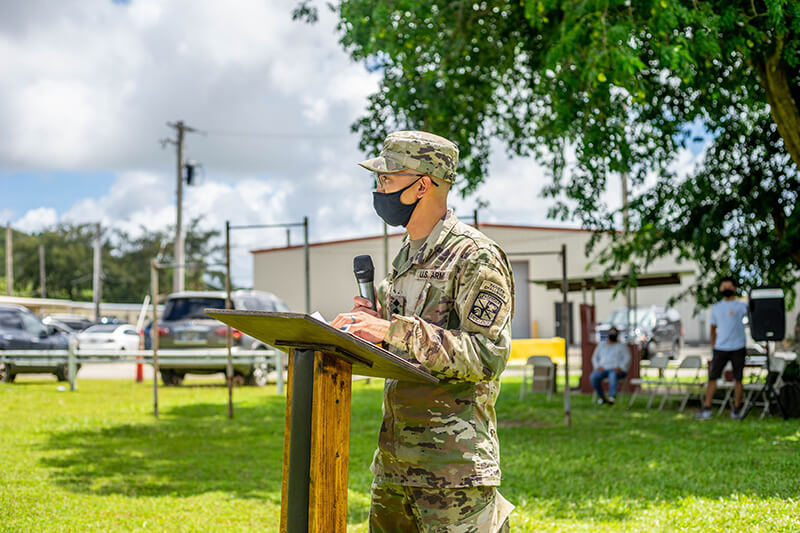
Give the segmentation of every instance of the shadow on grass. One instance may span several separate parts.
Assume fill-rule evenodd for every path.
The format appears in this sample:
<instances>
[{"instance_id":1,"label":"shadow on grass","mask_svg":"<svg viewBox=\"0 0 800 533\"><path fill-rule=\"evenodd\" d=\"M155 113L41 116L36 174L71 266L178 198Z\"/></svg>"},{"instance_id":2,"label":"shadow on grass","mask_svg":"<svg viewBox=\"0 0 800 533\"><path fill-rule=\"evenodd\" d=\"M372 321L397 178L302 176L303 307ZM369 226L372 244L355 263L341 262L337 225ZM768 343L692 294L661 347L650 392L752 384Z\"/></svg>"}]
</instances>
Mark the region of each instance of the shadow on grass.
<instances>
[{"instance_id":1,"label":"shadow on grass","mask_svg":"<svg viewBox=\"0 0 800 533\"><path fill-rule=\"evenodd\" d=\"M130 424L66 431L53 434L45 445L47 450L59 452L41 460L57 483L72 491L96 494L120 494L132 496L190 496L207 492L220 491L242 498L266 498L278 504L280 499L284 406L283 398L269 397L262 406L236 406L234 421L226 418L224 404L199 403L174 407L164 412L159 420L151 423Z\"/></svg>"},{"instance_id":2,"label":"shadow on grass","mask_svg":"<svg viewBox=\"0 0 800 533\"><path fill-rule=\"evenodd\" d=\"M755 416L743 421L730 420L727 414L708 422L693 421L693 409L679 415L675 408L660 411L644 409L643 403L634 408L593 406L588 396L573 397L573 425L565 428L561 397L546 401L544 395L528 396L522 403L518 399L519 384L506 384L497 405L504 479L502 491L514 503L533 506L552 517L603 520L622 520L639 510L660 502L694 497L718 499L741 493L763 498L796 498L800 476L799 448L792 437L800 434L798 420L783 421L778 418L759 420Z\"/></svg>"},{"instance_id":3,"label":"shadow on grass","mask_svg":"<svg viewBox=\"0 0 800 533\"><path fill-rule=\"evenodd\" d=\"M43 446L47 456L40 461L49 470L49 477L58 485L72 492L97 495L121 495L133 497L189 497L211 492L225 493L235 498L254 498L280 506L285 404L282 396L269 396L255 405L235 405L235 419L227 420L225 402L182 404L162 410L159 420L53 432ZM382 390L354 387L351 427L349 523L359 523L367 518L371 477L368 468L377 441Z\"/></svg>"},{"instance_id":4,"label":"shadow on grass","mask_svg":"<svg viewBox=\"0 0 800 533\"><path fill-rule=\"evenodd\" d=\"M573 426L564 428L561 398L555 397L548 403L542 395L529 396L522 402L518 401L519 382L506 382L497 405L503 472L502 493L522 510L556 518L620 521L651 505L693 497L723 499L738 494L775 498L796 497L800 475L797 440L800 434L797 421L747 419L743 423L720 417L705 424L693 421L690 413L679 415L675 409L656 410L594 407L587 396L573 398ZM42 461L55 483L75 493L184 497L217 491L238 498L256 498L278 505L280 501L284 416L284 398L272 396L236 407L236 419L226 420L224 403L185 403L166 410L158 421L76 429L52 433L44 445L47 456ZM381 389L354 385L352 406L348 522L361 524L367 517L371 477L368 468L375 447L381 416Z\"/></svg>"}]
</instances>

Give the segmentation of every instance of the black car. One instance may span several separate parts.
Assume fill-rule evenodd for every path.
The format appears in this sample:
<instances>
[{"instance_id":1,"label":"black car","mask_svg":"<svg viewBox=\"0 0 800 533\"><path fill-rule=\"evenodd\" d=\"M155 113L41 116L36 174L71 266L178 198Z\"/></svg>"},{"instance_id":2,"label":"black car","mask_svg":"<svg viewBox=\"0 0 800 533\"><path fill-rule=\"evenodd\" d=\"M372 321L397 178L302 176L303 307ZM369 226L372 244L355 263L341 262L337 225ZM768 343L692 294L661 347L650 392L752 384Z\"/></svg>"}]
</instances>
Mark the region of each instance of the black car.
<instances>
[{"instance_id":1,"label":"black car","mask_svg":"<svg viewBox=\"0 0 800 533\"><path fill-rule=\"evenodd\" d=\"M186 362L182 362L172 356L168 362L159 365L162 381L167 385L180 385L187 373L207 374L225 372L225 364L208 366L191 362L191 349L225 348L227 344L227 327L220 322L205 315L204 310L208 308L225 309L226 293L219 291L188 291L169 295L164 307L163 315L159 317L159 349L187 349ZM252 290L238 290L231 293L233 308L239 310L288 311L288 307L278 298L270 293ZM234 364L234 382L241 384L261 386L266 384L268 368L266 364L240 365ZM236 330L232 330L235 349L249 350L272 349L261 342ZM145 349L151 349L151 323L146 326L143 334Z\"/></svg>"},{"instance_id":2,"label":"black car","mask_svg":"<svg viewBox=\"0 0 800 533\"><path fill-rule=\"evenodd\" d=\"M676 359L679 355L684 333L680 315L675 309L658 306L647 306L630 309L628 318L626 319L627 308L621 308L614 310L608 320L596 327L597 341L605 341L608 336L608 331L612 325L620 331L621 340L640 345L642 353L642 358L648 359L658 353L664 353Z\"/></svg>"},{"instance_id":3,"label":"black car","mask_svg":"<svg viewBox=\"0 0 800 533\"><path fill-rule=\"evenodd\" d=\"M68 350L68 338L53 327L48 327L34 314L25 307L14 305L0 305L0 350ZM54 374L59 381L66 381L68 377L67 365L63 362L55 363L44 360L38 361L32 359L21 363L0 363L0 380L7 382L13 382L18 374L27 373L41 373Z\"/></svg>"}]
</instances>

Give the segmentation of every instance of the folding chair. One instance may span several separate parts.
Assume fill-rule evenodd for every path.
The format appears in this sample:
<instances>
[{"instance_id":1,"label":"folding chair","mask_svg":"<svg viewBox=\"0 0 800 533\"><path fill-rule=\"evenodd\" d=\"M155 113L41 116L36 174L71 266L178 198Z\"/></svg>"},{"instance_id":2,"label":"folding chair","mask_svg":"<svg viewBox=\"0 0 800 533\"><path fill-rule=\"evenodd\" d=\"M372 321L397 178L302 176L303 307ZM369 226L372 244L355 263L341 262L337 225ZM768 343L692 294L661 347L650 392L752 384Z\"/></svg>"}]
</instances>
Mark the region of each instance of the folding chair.
<instances>
[{"instance_id":1,"label":"folding chair","mask_svg":"<svg viewBox=\"0 0 800 533\"><path fill-rule=\"evenodd\" d=\"M679 412L683 412L688 402L694 393L702 398L706 383L701 379L701 372L703 368L703 360L698 356L686 356L693 359L684 368L695 368L695 373L691 380L679 382L685 391L680 405Z\"/></svg>"},{"instance_id":2,"label":"folding chair","mask_svg":"<svg viewBox=\"0 0 800 533\"><path fill-rule=\"evenodd\" d=\"M750 389L747 398L744 404L743 412L746 412L751 401L754 406L759 405L763 405L762 413L759 418L763 418L769 412L770 404L766 397L766 391L763 391L764 384L762 383L755 387L755 383ZM777 373L773 386L774 395L778 395L783 384L782 376L787 365L787 360L781 357L773 356L770 359L770 364L769 373ZM753 396L761 396L761 400L757 397L753 398Z\"/></svg>"},{"instance_id":3,"label":"folding chair","mask_svg":"<svg viewBox=\"0 0 800 533\"><path fill-rule=\"evenodd\" d=\"M758 367L757 371L749 374L749 381L743 384L743 389L745 393L753 394L762 388L766 378L765 370L766 370L766 363L762 366ZM732 399L735 386L735 381L730 381L726 380L722 381L718 381L717 390L726 390L724 398L720 401L721 405L717 413L718 416L723 413L725 408ZM723 372L723 378L727 370L732 370L732 365L728 361ZM745 371L749 368L745 366ZM718 400L712 400L713 403Z\"/></svg>"},{"instance_id":4,"label":"folding chair","mask_svg":"<svg viewBox=\"0 0 800 533\"><path fill-rule=\"evenodd\" d=\"M646 408L650 408L654 398L656 390L659 385L664 384L664 372L669 362L669 357L665 355L657 355L651 358L647 367L641 367L641 378L631 378L630 384L636 387L632 394L628 407L631 407L634 403L638 393L646 388L650 389L650 397ZM657 370L657 377L647 376L646 371L652 371Z\"/></svg>"},{"instance_id":5,"label":"folding chair","mask_svg":"<svg viewBox=\"0 0 800 533\"><path fill-rule=\"evenodd\" d=\"M663 407L667 400L671 400L673 390L677 391L676 397L683 394L684 400L682 403L683 407L688 399L682 392L683 383L680 379L680 374L682 370L686 370L695 369L694 383L699 380L699 373L702 366L702 360L700 356L686 356L675 370L674 374L672 379L665 380L666 387L659 406L660 411ZM690 394L689 386L686 393Z\"/></svg>"},{"instance_id":6,"label":"folding chair","mask_svg":"<svg viewBox=\"0 0 800 533\"><path fill-rule=\"evenodd\" d=\"M547 395L547 401L551 399L555 378L555 368L554 364L549 356L539 355L529 357L523 369L523 382L520 391L520 400L522 400L527 392L527 378L528 368L531 367L531 392L534 391L535 382L544 382ZM537 369L545 369L544 375L537 375Z\"/></svg>"}]
</instances>

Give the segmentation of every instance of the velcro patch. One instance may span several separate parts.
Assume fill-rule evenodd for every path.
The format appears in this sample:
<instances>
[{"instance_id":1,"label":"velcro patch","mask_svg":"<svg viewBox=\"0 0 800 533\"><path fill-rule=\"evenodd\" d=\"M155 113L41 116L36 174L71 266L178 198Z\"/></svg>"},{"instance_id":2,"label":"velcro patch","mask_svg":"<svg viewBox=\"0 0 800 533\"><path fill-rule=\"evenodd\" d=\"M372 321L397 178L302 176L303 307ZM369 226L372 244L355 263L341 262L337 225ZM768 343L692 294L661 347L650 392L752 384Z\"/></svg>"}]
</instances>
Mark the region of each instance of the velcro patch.
<instances>
[{"instance_id":1,"label":"velcro patch","mask_svg":"<svg viewBox=\"0 0 800 533\"><path fill-rule=\"evenodd\" d=\"M452 273L452 269L448 270L426 269L421 269L416 271L415 275L417 280L432 281L442 281L447 280L451 277Z\"/></svg>"},{"instance_id":2,"label":"velcro patch","mask_svg":"<svg viewBox=\"0 0 800 533\"><path fill-rule=\"evenodd\" d=\"M480 287L480 291L486 291L491 293L501 299L504 303L508 301L508 296L507 292L504 288L497 284L489 280L485 280Z\"/></svg>"},{"instance_id":3,"label":"velcro patch","mask_svg":"<svg viewBox=\"0 0 800 533\"><path fill-rule=\"evenodd\" d=\"M468 319L479 326L484 327L490 327L494 322L504 302L498 296L491 292L481 290L470 307L470 311L468 315Z\"/></svg>"},{"instance_id":4,"label":"velcro patch","mask_svg":"<svg viewBox=\"0 0 800 533\"><path fill-rule=\"evenodd\" d=\"M392 292L389 296L388 300L390 316L395 314L400 315L405 315L406 298L398 293Z\"/></svg>"}]
</instances>

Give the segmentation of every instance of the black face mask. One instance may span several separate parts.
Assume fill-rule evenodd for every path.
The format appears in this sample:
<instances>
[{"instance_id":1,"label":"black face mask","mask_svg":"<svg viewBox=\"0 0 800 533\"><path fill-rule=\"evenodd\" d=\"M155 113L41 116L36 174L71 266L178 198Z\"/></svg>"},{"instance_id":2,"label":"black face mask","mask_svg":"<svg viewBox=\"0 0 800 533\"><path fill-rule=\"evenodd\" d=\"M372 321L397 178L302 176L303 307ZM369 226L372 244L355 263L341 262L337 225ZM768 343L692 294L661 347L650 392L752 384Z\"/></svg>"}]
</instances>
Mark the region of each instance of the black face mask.
<instances>
[{"instance_id":1,"label":"black face mask","mask_svg":"<svg viewBox=\"0 0 800 533\"><path fill-rule=\"evenodd\" d=\"M735 296L736 292L734 290L728 289L724 289L726 290L722 290L721 293L724 298L728 298L734 296Z\"/></svg>"},{"instance_id":2,"label":"black face mask","mask_svg":"<svg viewBox=\"0 0 800 533\"><path fill-rule=\"evenodd\" d=\"M609 341L614 342L616 342L618 339L618 333L609 333L608 337Z\"/></svg>"},{"instance_id":3,"label":"black face mask","mask_svg":"<svg viewBox=\"0 0 800 533\"><path fill-rule=\"evenodd\" d=\"M413 213L413 212L420 200L419 198L413 204L402 204L400 197L402 193L417 183L422 176L401 190L391 193L387 193L373 192L373 206L378 215L389 225L394 226L407 226Z\"/></svg>"}]
</instances>

